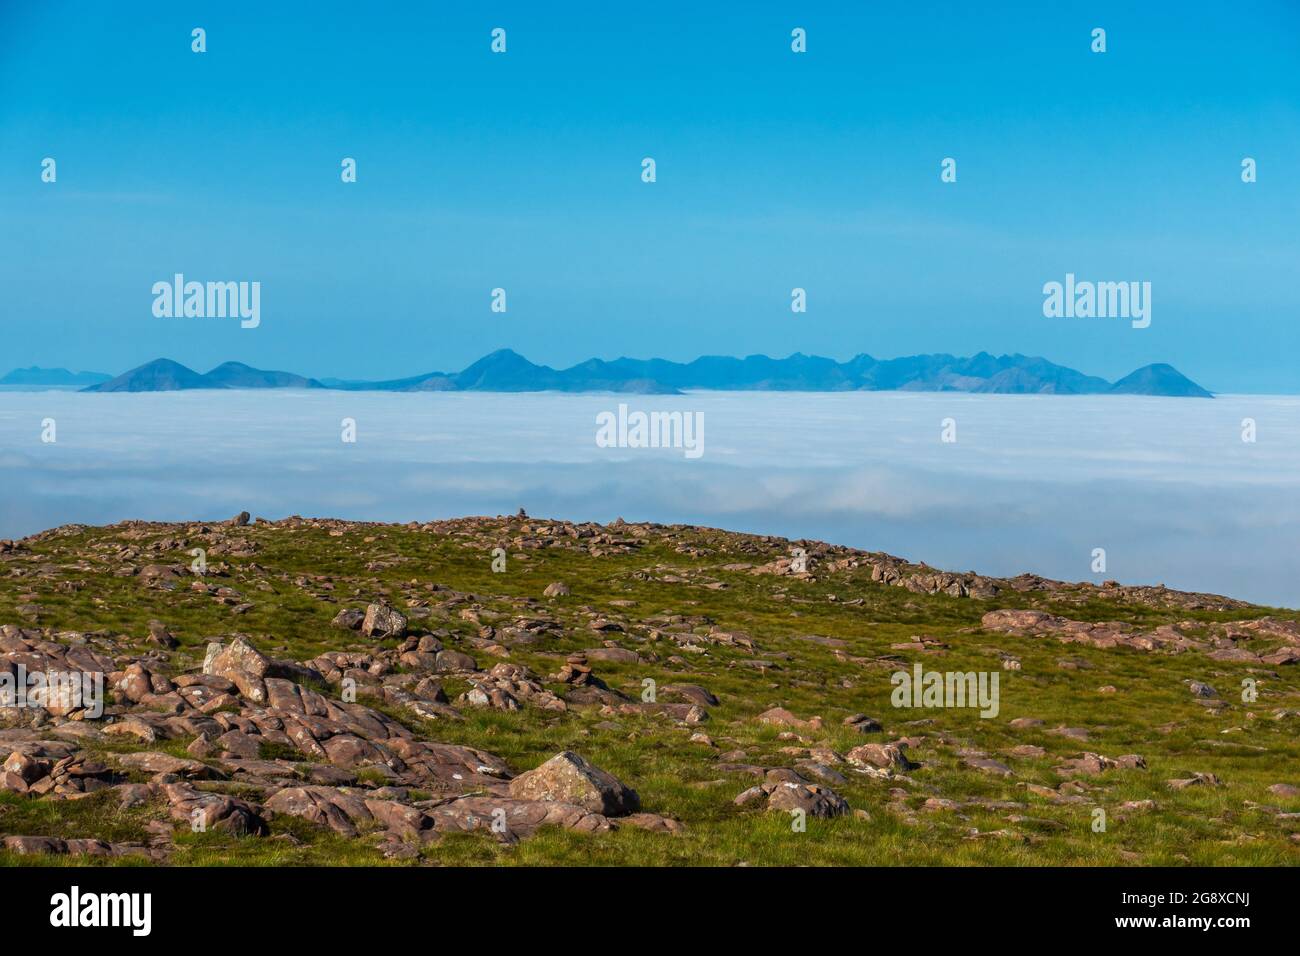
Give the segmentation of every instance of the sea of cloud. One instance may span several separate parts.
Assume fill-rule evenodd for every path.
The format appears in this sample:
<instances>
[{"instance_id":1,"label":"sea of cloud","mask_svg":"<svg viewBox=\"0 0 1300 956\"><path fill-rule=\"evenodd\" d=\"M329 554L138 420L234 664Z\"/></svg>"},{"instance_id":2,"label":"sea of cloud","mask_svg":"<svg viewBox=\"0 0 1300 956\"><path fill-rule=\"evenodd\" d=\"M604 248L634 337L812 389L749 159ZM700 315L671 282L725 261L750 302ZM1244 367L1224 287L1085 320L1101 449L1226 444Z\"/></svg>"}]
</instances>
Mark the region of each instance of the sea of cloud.
<instances>
[{"instance_id":1,"label":"sea of cloud","mask_svg":"<svg viewBox=\"0 0 1300 956\"><path fill-rule=\"evenodd\" d=\"M129 518L219 520L243 510L269 518L298 514L400 522L470 514L512 513L522 506L536 516L702 523L736 530L814 538L897 554L942 568L1004 574L1028 571L1071 580L1119 580L1212 591L1272 604L1300 606L1300 397L1228 396L1204 400L1109 396L1066 397L907 393L695 393L678 396L407 394L278 391L88 394L50 391L0 393L0 537L15 537L65 523L107 523ZM689 460L680 449L597 447L596 416L625 402L631 410L703 412L703 457ZM1093 548L1106 549L1106 573L1092 573ZM344 418L356 420L356 443L341 441ZM1258 440L1242 442L1242 420L1255 420ZM45 419L54 419L57 441L41 441ZM956 442L941 441L945 418L955 422Z\"/></svg>"}]
</instances>

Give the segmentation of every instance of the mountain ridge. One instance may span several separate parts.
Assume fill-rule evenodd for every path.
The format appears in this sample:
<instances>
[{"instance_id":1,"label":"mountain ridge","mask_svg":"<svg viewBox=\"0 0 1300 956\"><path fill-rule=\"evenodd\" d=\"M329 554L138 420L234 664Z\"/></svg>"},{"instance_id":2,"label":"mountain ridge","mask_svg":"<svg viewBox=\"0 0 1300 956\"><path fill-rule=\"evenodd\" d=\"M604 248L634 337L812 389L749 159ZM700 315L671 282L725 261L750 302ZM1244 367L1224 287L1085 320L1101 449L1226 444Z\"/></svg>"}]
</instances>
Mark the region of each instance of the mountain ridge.
<instances>
[{"instance_id":1,"label":"mountain ridge","mask_svg":"<svg viewBox=\"0 0 1300 956\"><path fill-rule=\"evenodd\" d=\"M1040 358L1017 354L996 356L982 351L968 358L938 353L879 360L863 352L845 362L796 352L786 358L702 356L688 363L623 357L610 361L592 358L563 370L536 364L510 349L501 349L488 354L459 372L434 372L390 380L371 381L309 378L289 372L258 370L239 362L226 362L203 375L169 359L160 358L82 390L90 392L125 392L244 388L301 388L355 391L617 392L635 394L680 394L684 390L793 391L944 391L993 394L1132 394L1177 397L1213 397L1209 392L1164 362L1145 366L1114 383Z\"/></svg>"},{"instance_id":2,"label":"mountain ridge","mask_svg":"<svg viewBox=\"0 0 1300 956\"><path fill-rule=\"evenodd\" d=\"M225 362L206 373L199 373L170 359L159 358L106 381L80 389L84 392L141 392L216 389L301 388L322 389L326 387L316 380L286 372L255 369L240 362Z\"/></svg>"},{"instance_id":3,"label":"mountain ridge","mask_svg":"<svg viewBox=\"0 0 1300 956\"><path fill-rule=\"evenodd\" d=\"M65 368L45 368L33 365L25 368L15 368L0 378L0 386L36 386L59 387L86 386L110 380L112 375L92 371L70 371Z\"/></svg>"}]
</instances>

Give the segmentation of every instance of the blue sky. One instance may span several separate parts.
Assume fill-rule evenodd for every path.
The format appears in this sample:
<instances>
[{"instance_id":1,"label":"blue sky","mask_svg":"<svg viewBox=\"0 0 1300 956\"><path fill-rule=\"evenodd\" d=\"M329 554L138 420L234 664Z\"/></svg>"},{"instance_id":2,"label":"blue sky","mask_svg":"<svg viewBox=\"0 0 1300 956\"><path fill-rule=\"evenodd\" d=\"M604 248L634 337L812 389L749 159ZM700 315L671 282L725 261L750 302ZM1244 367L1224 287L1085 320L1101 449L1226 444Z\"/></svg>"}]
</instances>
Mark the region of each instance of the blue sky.
<instances>
[{"instance_id":1,"label":"blue sky","mask_svg":"<svg viewBox=\"0 0 1300 956\"><path fill-rule=\"evenodd\" d=\"M820 355L1025 352L1112 378L1152 361L1168 361L1212 390L1300 392L1300 4L1268 3L745 4L727 12L686 3L465 4L21 3L0 1L0 366L39 364L117 372L163 354L203 370L228 358L320 376L375 377L458 369L499 346L560 367L591 357L814 352ZM193 279L261 281L262 324L154 318L150 286L178 271ZM1152 327L1134 331L1125 320L1044 318L1041 286L1065 276L1152 282ZM791 287L808 289L808 313L789 312ZM808 30L808 54L790 53L790 29ZM490 289L507 288L509 312L489 311ZM357 158L358 183L340 182L341 158ZM940 183L940 160L957 158L958 182ZM1259 182L1240 182L1242 157L1258 160ZM489 32L507 29L508 53L492 55ZM44 156L58 160L58 183L39 181ZM206 28L208 53L191 53L191 28ZM656 158L658 182L640 182L642 157ZM1107 29L1107 53L1089 51L1092 28Z\"/></svg>"}]
</instances>

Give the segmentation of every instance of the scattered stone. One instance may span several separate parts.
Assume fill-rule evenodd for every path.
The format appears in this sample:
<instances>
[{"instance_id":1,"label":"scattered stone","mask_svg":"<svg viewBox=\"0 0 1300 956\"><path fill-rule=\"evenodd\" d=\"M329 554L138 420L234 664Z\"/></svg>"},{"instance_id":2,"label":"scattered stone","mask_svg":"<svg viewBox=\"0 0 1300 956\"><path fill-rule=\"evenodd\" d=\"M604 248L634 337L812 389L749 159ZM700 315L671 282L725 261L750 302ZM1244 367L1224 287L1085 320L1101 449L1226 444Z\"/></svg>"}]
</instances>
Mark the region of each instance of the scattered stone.
<instances>
[{"instance_id":1,"label":"scattered stone","mask_svg":"<svg viewBox=\"0 0 1300 956\"><path fill-rule=\"evenodd\" d=\"M1006 777L1013 776L1013 771L1005 764L995 759L987 757L970 756L963 759L965 764L971 768Z\"/></svg>"},{"instance_id":2,"label":"scattered stone","mask_svg":"<svg viewBox=\"0 0 1300 956\"><path fill-rule=\"evenodd\" d=\"M349 630L360 630L366 618L366 612L356 609L344 609L339 611L331 621L333 626Z\"/></svg>"},{"instance_id":3,"label":"scattered stone","mask_svg":"<svg viewBox=\"0 0 1300 956\"><path fill-rule=\"evenodd\" d=\"M436 653L435 668L438 672L472 672L478 670L477 663L473 657L467 654L452 650L442 650Z\"/></svg>"},{"instance_id":4,"label":"scattered stone","mask_svg":"<svg viewBox=\"0 0 1300 956\"><path fill-rule=\"evenodd\" d=\"M854 714L845 718L843 722L844 726L848 727L860 733L866 734L871 733L881 732L883 729L880 722L863 714Z\"/></svg>"},{"instance_id":5,"label":"scattered stone","mask_svg":"<svg viewBox=\"0 0 1300 956\"><path fill-rule=\"evenodd\" d=\"M682 698L701 707L708 707L717 706L721 703L715 695L703 687L693 684L670 684L659 687L659 696L677 697Z\"/></svg>"},{"instance_id":6,"label":"scattered stone","mask_svg":"<svg viewBox=\"0 0 1300 956\"><path fill-rule=\"evenodd\" d=\"M1046 749L1035 745L1019 745L1007 751L1013 756L1025 758L1038 758L1046 755Z\"/></svg>"},{"instance_id":7,"label":"scattered stone","mask_svg":"<svg viewBox=\"0 0 1300 956\"><path fill-rule=\"evenodd\" d=\"M1188 778L1171 779L1166 782L1169 789L1180 790L1193 786L1207 786L1216 787L1222 784L1219 778L1213 773L1194 772L1192 776Z\"/></svg>"},{"instance_id":8,"label":"scattered stone","mask_svg":"<svg viewBox=\"0 0 1300 956\"><path fill-rule=\"evenodd\" d=\"M166 625L159 621L152 620L148 623L149 637L150 641L166 649L173 649L179 646L179 642L170 632Z\"/></svg>"},{"instance_id":9,"label":"scattered stone","mask_svg":"<svg viewBox=\"0 0 1300 956\"><path fill-rule=\"evenodd\" d=\"M1066 761L1055 769L1058 774L1065 777L1081 776L1098 776L1106 771L1114 769L1146 769L1145 759L1135 754L1123 755L1113 759L1096 753L1084 752L1078 757Z\"/></svg>"},{"instance_id":10,"label":"scattered stone","mask_svg":"<svg viewBox=\"0 0 1300 956\"><path fill-rule=\"evenodd\" d=\"M850 807L842 797L829 788L810 783L792 772L786 772L789 779L770 779L743 792L732 801L738 806L762 803L767 811L789 813L796 810L803 811L808 817L829 818L850 813Z\"/></svg>"},{"instance_id":11,"label":"scattered stone","mask_svg":"<svg viewBox=\"0 0 1300 956\"><path fill-rule=\"evenodd\" d=\"M1087 741L1091 735L1086 728L1073 728L1060 726L1048 732L1057 735L1080 741Z\"/></svg>"},{"instance_id":12,"label":"scattered stone","mask_svg":"<svg viewBox=\"0 0 1300 956\"><path fill-rule=\"evenodd\" d=\"M389 860L416 860L424 844L463 830L509 843L552 825L598 835L624 826L659 834L682 833L682 822L639 809L636 793L613 777L566 751L516 778L503 759L479 750L432 741L440 722L482 719L465 708L490 707L496 732L553 727L564 738L635 742L649 727L653 747L676 748L705 771L687 786L715 795L738 779L754 784L735 801L742 806L823 817L854 812L832 787L886 780L885 812L901 826L917 826L919 813L994 813L1026 832L966 829L968 837L1040 842L1064 824L1024 817L1024 800L1072 817L1084 807L1113 806L1116 816L1156 811L1155 800L1120 801L1121 773L1146 766L1139 755L1078 753L1068 760L939 715L904 721L909 738L830 750L850 735L883 733L880 720L854 713L840 730L774 705L757 718L772 731L727 714L712 737L691 726L708 719L719 698L699 683L727 688L744 714L779 695L824 693L833 713L900 661L876 626L901 623L868 592L876 584L974 599L1023 593L1027 602L1093 615L1098 602L1113 601L1128 616L1138 604L1164 614L1168 624L1084 623L1041 611L999 611L983 617L985 629L1088 648L1062 662L1059 678L1099 695L1119 693L1104 681L1136 673L1130 656L1094 652L1113 647L1161 654L1192 652L1232 666L1206 669L1233 684L1238 668L1286 695L1288 679L1268 669L1300 661L1300 622L1268 618L1216 622L1201 613L1179 622L1168 610L1237 611L1242 605L1209 594L947 574L902 560L808 541L809 571L794 571L786 541L688 527L620 523L606 526L524 518L459 520L406 525L477 555L502 543L544 582L549 559L642 555L609 581L673 585L637 600L547 601L485 585L472 594L431 582L392 527L301 517L251 526L249 517L213 525L124 522L107 533L77 525L0 545L0 576L14 622L0 623L0 670L100 672L110 693L100 716L52 694L19 713L0 702L0 788L13 811L41 801L75 800L102 792L95 806L137 808L149 842L119 845L100 835L3 837L6 851L158 860L195 824L250 841L265 838L274 814L294 815L373 846ZM151 590L149 607L211 602L215 610L284 612L285 588L318 605L312 615L335 628L316 634L329 647L309 662L283 661L291 635L223 635L209 644L202 669L192 667L198 631L179 639L161 621L149 621L148 635L50 627L45 620L67 595L116 619L120 596L93 587L98 574ZM1258 714L1244 706L1231 727L1184 713L1135 721L1116 709L1112 724L1091 731L1138 744L1158 734L1196 734L1196 751L1218 746L1222 754L1269 754L1274 740L1288 739L1300 713L1272 703ZM1271 847L1289 839L1300 812L1289 812L1300 788L1290 782L1267 786L1274 805L1239 799L1220 813L1232 846ZM713 577L754 571L791 624L747 635L724 616ZM1062 782L1055 788L1024 780L1022 800L994 799L1003 783L935 771L913 777L909 748L955 755L963 766L1006 778L1054 763ZM1021 656L988 645L988 636L945 622L939 638L923 634L895 646L909 653L940 654L953 645L1016 667ZM279 567L268 536L334 539L346 560L315 570ZM850 641L806 633L827 602L883 619ZM1171 820L1190 810L1174 790L1221 784L1204 772L1168 781ZM1204 681L1186 681L1195 702L1216 713L1230 706ZM896 596L912 634L928 609L920 597ZM1051 683L1053 654L1041 655L1026 691ZM1006 726L1032 740L1047 729L1041 719L1017 717ZM642 664L660 682L657 702L639 701ZM195 576L181 557L197 544L212 560ZM621 664L615 688L592 672L604 663ZM549 688L537 660L562 662ZM1088 729L1056 727L1056 735L1087 740ZM550 600L571 592L555 581L543 594Z\"/></svg>"},{"instance_id":13,"label":"scattered stone","mask_svg":"<svg viewBox=\"0 0 1300 956\"><path fill-rule=\"evenodd\" d=\"M602 647L583 651L585 657L589 660L629 664L639 663L641 659L638 654L634 651L618 647Z\"/></svg>"},{"instance_id":14,"label":"scattered stone","mask_svg":"<svg viewBox=\"0 0 1300 956\"><path fill-rule=\"evenodd\" d=\"M679 834L685 832L686 828L685 824L677 820L651 813L639 812L617 819L617 826L622 827L629 826L657 833Z\"/></svg>"},{"instance_id":15,"label":"scattered stone","mask_svg":"<svg viewBox=\"0 0 1300 956\"><path fill-rule=\"evenodd\" d=\"M786 726L802 729L819 730L822 726L822 720L819 716L804 720L796 717L792 712L780 707L773 707L757 716L757 721L778 726Z\"/></svg>"}]
</instances>

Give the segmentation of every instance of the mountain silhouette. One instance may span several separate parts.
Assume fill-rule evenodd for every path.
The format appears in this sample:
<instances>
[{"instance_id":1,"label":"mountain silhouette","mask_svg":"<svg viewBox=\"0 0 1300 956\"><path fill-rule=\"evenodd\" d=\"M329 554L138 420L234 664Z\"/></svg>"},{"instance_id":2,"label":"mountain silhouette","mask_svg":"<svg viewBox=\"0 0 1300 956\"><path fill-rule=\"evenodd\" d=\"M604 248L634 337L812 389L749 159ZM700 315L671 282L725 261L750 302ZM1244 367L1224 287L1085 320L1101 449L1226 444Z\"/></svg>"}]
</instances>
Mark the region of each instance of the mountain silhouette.
<instances>
[{"instance_id":1,"label":"mountain silhouette","mask_svg":"<svg viewBox=\"0 0 1300 956\"><path fill-rule=\"evenodd\" d=\"M1165 363L1140 368L1114 384L1038 357L979 353L971 357L931 354L880 360L864 353L844 362L796 353L785 358L705 356L685 364L657 358L607 360L593 358L563 370L533 363L511 349L500 349L455 373L435 372L386 381L318 380L287 372L259 370L238 362L227 362L203 375L168 359L158 359L83 390L98 392L209 389L293 388L383 391L589 392L594 391L672 395L685 390L844 391L877 390L936 391L1007 394L1134 394L1179 397L1213 397L1210 393Z\"/></svg>"}]
</instances>

